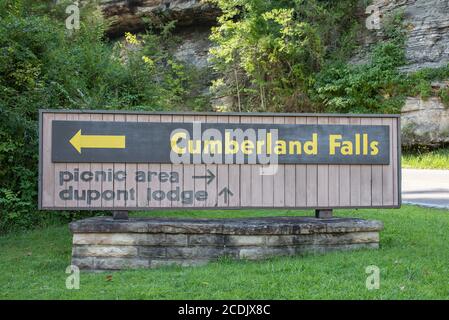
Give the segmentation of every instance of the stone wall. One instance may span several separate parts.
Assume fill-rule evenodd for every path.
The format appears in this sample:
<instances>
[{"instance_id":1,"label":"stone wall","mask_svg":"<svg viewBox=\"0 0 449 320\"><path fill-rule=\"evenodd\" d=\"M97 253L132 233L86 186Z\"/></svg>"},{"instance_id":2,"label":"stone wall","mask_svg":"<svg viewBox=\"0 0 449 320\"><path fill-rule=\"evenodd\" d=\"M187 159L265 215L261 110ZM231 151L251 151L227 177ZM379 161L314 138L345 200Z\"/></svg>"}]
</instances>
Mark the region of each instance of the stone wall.
<instances>
[{"instance_id":1,"label":"stone wall","mask_svg":"<svg viewBox=\"0 0 449 320\"><path fill-rule=\"evenodd\" d=\"M262 259L274 256L296 255L307 253L320 253L337 250L348 250L364 248L376 249L379 245L379 232L384 228L381 222L358 219L340 218L320 219L305 217L287 217L236 219L174 219L162 218L134 219L127 221L115 221L111 218L97 217L71 223L70 228L73 234L72 264L86 270L115 270L129 268L151 268L169 265L191 266L204 264L222 257L253 260Z\"/></svg>"}]
</instances>

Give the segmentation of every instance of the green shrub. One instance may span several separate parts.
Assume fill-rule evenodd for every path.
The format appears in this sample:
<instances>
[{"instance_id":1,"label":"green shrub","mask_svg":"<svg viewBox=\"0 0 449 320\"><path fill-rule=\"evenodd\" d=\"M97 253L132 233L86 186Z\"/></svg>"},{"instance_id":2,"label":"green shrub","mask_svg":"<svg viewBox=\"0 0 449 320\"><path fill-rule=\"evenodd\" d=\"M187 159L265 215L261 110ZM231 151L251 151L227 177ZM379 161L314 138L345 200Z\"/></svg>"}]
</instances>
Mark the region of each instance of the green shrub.
<instances>
[{"instance_id":1,"label":"green shrub","mask_svg":"<svg viewBox=\"0 0 449 320\"><path fill-rule=\"evenodd\" d=\"M405 99L403 92L404 76L398 69L406 63L404 48L405 35L402 23L402 15L400 12L386 18L386 22L383 30L386 40L376 45L372 48L368 63L354 65L344 60L332 58L317 75L315 82L309 93L315 103L321 106L320 110L328 112L351 113L398 113Z\"/></svg>"},{"instance_id":2,"label":"green shrub","mask_svg":"<svg viewBox=\"0 0 449 320\"><path fill-rule=\"evenodd\" d=\"M231 92L237 96L238 110L283 111L294 111L310 108L306 92L313 82L315 73L321 69L326 52L326 41L333 41L333 45L338 47L334 39L336 21L342 24L349 15L339 15L342 11L335 7L328 10L328 5L315 0L309 1L296 0L280 1L246 0L234 1L212 0L224 12L218 20L220 25L212 29L211 39L215 44L211 50L215 68L224 75L223 83L227 94ZM351 6L338 6L349 12ZM342 1L346 4L353 4L357 1ZM333 13L337 13L336 19Z\"/></svg>"},{"instance_id":3,"label":"green shrub","mask_svg":"<svg viewBox=\"0 0 449 320\"><path fill-rule=\"evenodd\" d=\"M324 104L322 110L329 112L350 113L391 113L398 112L403 103L403 96L398 93L399 85L402 81L403 77L400 73L397 68L403 64L403 50L395 42L387 42L379 45L374 49L369 63L356 66L352 66L346 63L340 63L332 64L325 68L317 75L315 84L310 94L316 102Z\"/></svg>"},{"instance_id":4,"label":"green shrub","mask_svg":"<svg viewBox=\"0 0 449 320\"><path fill-rule=\"evenodd\" d=\"M81 215L77 213L57 213L47 214L37 211L38 111L42 108L60 109L115 109L168 110L178 108L182 104L191 84L189 75L184 66L173 58L169 51L175 39L169 35L175 24L164 25L159 35L149 31L141 37L139 47L135 50L130 43L113 44L104 38L105 24L95 12L95 6L86 6L80 15L90 18L82 20L81 29L70 33L65 27L65 5L55 6L52 1L0 0L0 188L0 233L15 229L23 229L44 224L55 217L65 221Z\"/></svg>"},{"instance_id":5,"label":"green shrub","mask_svg":"<svg viewBox=\"0 0 449 320\"><path fill-rule=\"evenodd\" d=\"M284 111L295 111L389 113L398 112L404 100L404 77L397 69L405 64L404 42L405 38L405 29L402 25L402 13L399 12L387 18L383 31L386 40L373 47L369 63L354 66L349 60L358 46L357 39L362 27L355 12L360 9L358 1L347 0L339 2L291 0L280 1L242 0L238 1L212 0L219 6L223 13L219 20L219 25L213 29L211 38L216 44L211 50L215 68L224 74L221 87L226 88L224 94L236 96L239 103L237 110ZM425 96L429 94L427 85L423 85L420 92Z\"/></svg>"},{"instance_id":6,"label":"green shrub","mask_svg":"<svg viewBox=\"0 0 449 320\"><path fill-rule=\"evenodd\" d=\"M449 88L432 89L432 82L436 81L449 80L449 63L448 65L436 68L426 68L418 71L407 76L404 86L406 89L406 94L412 96L419 96L424 99L426 99L432 96L439 97L443 103L447 106L449 106Z\"/></svg>"}]
</instances>

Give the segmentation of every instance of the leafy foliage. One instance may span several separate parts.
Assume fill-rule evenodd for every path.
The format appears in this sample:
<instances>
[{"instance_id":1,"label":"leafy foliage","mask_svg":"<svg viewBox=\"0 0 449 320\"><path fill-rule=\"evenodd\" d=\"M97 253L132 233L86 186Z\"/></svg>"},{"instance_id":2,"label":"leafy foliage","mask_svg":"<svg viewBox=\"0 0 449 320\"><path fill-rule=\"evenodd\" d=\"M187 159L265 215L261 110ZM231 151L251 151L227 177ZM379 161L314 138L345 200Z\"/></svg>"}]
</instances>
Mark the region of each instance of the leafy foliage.
<instances>
[{"instance_id":1,"label":"leafy foliage","mask_svg":"<svg viewBox=\"0 0 449 320\"><path fill-rule=\"evenodd\" d=\"M8 230L39 225L48 220L48 215L36 212L37 199L38 125L38 109L44 108L59 109L121 109L160 110L174 109L180 106L189 90L191 83L187 69L170 54L170 48L177 39L171 35L174 23L164 26L157 36L152 29L138 39L130 35L121 44L113 44L103 38L105 25L94 6L86 6L80 14L90 19L83 19L79 30L70 33L65 27L64 21L66 16L64 3L56 7L52 1L0 0L0 175L0 233ZM71 218L78 213L63 213L58 216L64 219Z\"/></svg>"},{"instance_id":2,"label":"leafy foliage","mask_svg":"<svg viewBox=\"0 0 449 320\"><path fill-rule=\"evenodd\" d=\"M445 80L449 79L449 64L443 67L435 68L426 68L418 71L408 76L406 80L407 80L406 85L408 95L415 96L420 96L423 100L433 96L439 97L444 104L449 108L449 88L444 88L436 89L432 88L432 81L438 81Z\"/></svg>"},{"instance_id":3,"label":"leafy foliage","mask_svg":"<svg viewBox=\"0 0 449 320\"><path fill-rule=\"evenodd\" d=\"M400 73L397 68L403 64L403 50L397 45L391 42L387 42L376 47L373 52L372 58L370 63L357 66L351 66L348 64L334 64L323 70L318 74L316 83L311 93L314 97L316 101L322 103L326 111L331 112L350 113L393 113L398 111L403 103L403 96L398 93L403 77Z\"/></svg>"},{"instance_id":4,"label":"leafy foliage","mask_svg":"<svg viewBox=\"0 0 449 320\"><path fill-rule=\"evenodd\" d=\"M343 32L341 26L352 25L356 22L350 13L357 1L348 0L342 1L335 5L324 1L285 0L279 1L249 0L228 1L224 0L212 0L224 12L219 19L219 25L212 30L211 39L217 44L211 50L215 68L226 76L221 81L221 87L226 88L229 93L236 92L239 110L281 111L301 111L313 109L307 93L313 86L316 74L322 67L326 57L341 48L340 52L350 50L338 41L335 33Z\"/></svg>"},{"instance_id":5,"label":"leafy foliage","mask_svg":"<svg viewBox=\"0 0 449 320\"><path fill-rule=\"evenodd\" d=\"M236 109L243 111L304 111L351 113L399 113L407 95L419 95L424 99L433 96L438 96L449 105L449 90L445 89L435 92L431 86L431 81L437 79L447 79L449 75L447 68L430 69L406 75L399 70L406 64L405 51L406 28L403 24L403 14L400 10L384 18L383 40L373 46L366 62L356 64L351 60L358 45L357 38L361 32L360 22L355 18L359 1L282 0L278 1L244 0L233 1L213 0L223 12L217 27L213 29L211 38L216 44L211 50L216 69L223 73L224 77L214 82L213 90L236 97Z\"/></svg>"}]
</instances>

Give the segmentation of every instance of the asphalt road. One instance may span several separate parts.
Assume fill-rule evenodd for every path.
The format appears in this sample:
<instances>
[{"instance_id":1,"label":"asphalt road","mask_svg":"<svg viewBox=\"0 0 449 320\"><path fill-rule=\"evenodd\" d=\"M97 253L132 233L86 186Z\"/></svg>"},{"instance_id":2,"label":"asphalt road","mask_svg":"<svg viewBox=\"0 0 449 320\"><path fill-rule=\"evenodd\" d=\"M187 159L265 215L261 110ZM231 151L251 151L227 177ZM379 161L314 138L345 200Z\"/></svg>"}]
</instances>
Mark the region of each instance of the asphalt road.
<instances>
[{"instance_id":1,"label":"asphalt road","mask_svg":"<svg viewBox=\"0 0 449 320\"><path fill-rule=\"evenodd\" d=\"M439 208L445 208L449 209L449 170L433 170L411 169L402 169L402 203L407 204L406 203Z\"/></svg>"}]
</instances>

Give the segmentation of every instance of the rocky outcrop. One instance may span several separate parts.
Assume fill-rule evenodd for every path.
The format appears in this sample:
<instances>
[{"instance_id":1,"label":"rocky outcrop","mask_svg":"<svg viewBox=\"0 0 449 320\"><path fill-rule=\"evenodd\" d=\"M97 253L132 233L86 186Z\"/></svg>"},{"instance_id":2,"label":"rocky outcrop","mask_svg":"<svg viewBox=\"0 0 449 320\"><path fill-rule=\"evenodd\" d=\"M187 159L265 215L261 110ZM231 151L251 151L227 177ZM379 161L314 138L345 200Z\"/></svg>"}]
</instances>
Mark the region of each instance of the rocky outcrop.
<instances>
[{"instance_id":1,"label":"rocky outcrop","mask_svg":"<svg viewBox=\"0 0 449 320\"><path fill-rule=\"evenodd\" d=\"M207 95L211 81L214 77L208 61L208 51L211 44L208 38L211 25L215 24L220 13L218 9L211 4L202 0L99 0L103 12L110 25L109 32L111 36L122 36L126 31L135 32L142 30L147 20L164 23L176 19L176 33L182 39L174 54L180 60L192 65L202 72L200 90L194 94ZM407 65L401 69L405 72L412 72L428 67L432 68L447 65L449 61L449 0L374 0L370 3L379 11L380 26L385 22L386 17L395 12L402 11L404 15L404 24L407 28L406 51ZM403 141L405 145L421 144L434 146L449 142L449 111L437 97L426 100L410 97L406 101L402 111L403 117L402 125L403 131ZM382 29L365 30L362 39L364 46L364 52L370 52L369 48L384 37ZM213 106L233 105L232 96L219 97L212 96L210 100ZM361 53L352 60L359 63L366 61L368 54ZM360 1L361 12L356 11L357 16L364 11L365 1ZM365 19L373 13L369 12L361 18Z\"/></svg>"},{"instance_id":2,"label":"rocky outcrop","mask_svg":"<svg viewBox=\"0 0 449 320\"><path fill-rule=\"evenodd\" d=\"M175 20L178 27L182 27L196 25L210 25L215 23L216 18L219 14L219 10L210 3L200 0L100 0L100 6L106 19L107 19L110 25L108 33L112 36L120 36L127 31L138 31L143 29L147 19L162 23Z\"/></svg>"},{"instance_id":3,"label":"rocky outcrop","mask_svg":"<svg viewBox=\"0 0 449 320\"><path fill-rule=\"evenodd\" d=\"M125 32L131 32L136 33L143 30L151 23L157 25L166 23L171 21L175 21L175 34L180 41L173 53L177 59L191 66L197 73L195 89L191 94L195 96L201 96L209 99L209 89L212 80L215 76L208 61L209 55L209 49L211 45L209 38L211 26L215 24L220 12L217 8L210 3L203 0L100 0L100 6L104 16L109 23L108 35L113 38L123 36Z\"/></svg>"},{"instance_id":4,"label":"rocky outcrop","mask_svg":"<svg viewBox=\"0 0 449 320\"><path fill-rule=\"evenodd\" d=\"M210 29L206 26L197 26L195 27L186 27L179 31L177 35L179 36L181 40L179 44L174 53L175 57L181 61L189 63L196 67L200 69L205 68L209 66L208 57L209 59L209 49L211 45L211 41L209 39Z\"/></svg>"},{"instance_id":5,"label":"rocky outcrop","mask_svg":"<svg viewBox=\"0 0 449 320\"><path fill-rule=\"evenodd\" d=\"M379 9L379 16L380 26L386 21L386 17L397 12L402 12L406 29L405 53L408 64L400 69L404 72L414 72L424 68L435 68L445 66L449 63L449 0L373 0L372 6ZM409 147L418 145L437 146L449 143L449 110L437 96L425 100L418 97L408 97L402 109L402 144ZM366 34L364 38L365 50L384 37L382 29L378 29ZM364 55L360 54L356 59L359 63L365 61ZM448 85L443 83L438 89L444 88ZM373 14L369 11L368 15Z\"/></svg>"},{"instance_id":6,"label":"rocky outcrop","mask_svg":"<svg viewBox=\"0 0 449 320\"><path fill-rule=\"evenodd\" d=\"M414 71L426 67L438 67L449 63L449 0L374 0L371 5L379 10L381 26L386 17L394 12L402 11L404 15L404 23L407 27L406 56L409 64L403 70L408 71ZM155 21L165 22L175 20L178 27L196 26L203 25L209 26L216 23L216 19L220 13L218 9L209 2L202 0L100 0L100 5L103 12L110 25L109 34L113 36L121 36L126 31L138 31L143 29L147 19ZM366 33L363 38L366 48L383 38L382 29ZM203 35L207 38L207 34Z\"/></svg>"},{"instance_id":7,"label":"rocky outcrop","mask_svg":"<svg viewBox=\"0 0 449 320\"><path fill-rule=\"evenodd\" d=\"M404 17L404 24L407 28L406 53L405 51L408 64L402 69L407 72L411 72L428 67L433 68L443 66L449 63L449 0L375 0L371 3L373 8L378 8L379 12L380 27L384 21L385 23L386 17L396 12L402 12ZM364 41L367 47L383 38L382 28L378 30L364 36Z\"/></svg>"},{"instance_id":8,"label":"rocky outcrop","mask_svg":"<svg viewBox=\"0 0 449 320\"><path fill-rule=\"evenodd\" d=\"M404 70L412 71L428 67L440 67L449 64L449 0L424 0L422 1L413 1L405 7L405 17L410 27L406 45L406 54L408 65Z\"/></svg>"},{"instance_id":9,"label":"rocky outcrop","mask_svg":"<svg viewBox=\"0 0 449 320\"><path fill-rule=\"evenodd\" d=\"M449 143L449 108L445 107L439 98L433 97L426 100L419 98L413 98L409 97L406 101L405 105L402 110L402 118L401 122L402 132L402 144L409 147L418 145L437 146Z\"/></svg>"}]
</instances>

